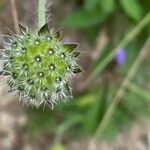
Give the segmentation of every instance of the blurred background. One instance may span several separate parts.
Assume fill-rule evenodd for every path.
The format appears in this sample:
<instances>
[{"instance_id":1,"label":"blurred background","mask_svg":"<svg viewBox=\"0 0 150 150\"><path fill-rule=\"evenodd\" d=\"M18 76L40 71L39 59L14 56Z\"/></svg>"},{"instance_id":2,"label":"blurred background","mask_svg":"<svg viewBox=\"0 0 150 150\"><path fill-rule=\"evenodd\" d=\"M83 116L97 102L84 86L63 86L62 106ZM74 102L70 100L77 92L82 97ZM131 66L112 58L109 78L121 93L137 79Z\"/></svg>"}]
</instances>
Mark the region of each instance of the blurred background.
<instances>
[{"instance_id":1,"label":"blurred background","mask_svg":"<svg viewBox=\"0 0 150 150\"><path fill-rule=\"evenodd\" d=\"M115 96L118 91L141 50L150 33L150 23L144 26L142 31L138 30L139 34L135 36L132 40L130 39L123 47L119 47L113 59L107 62L107 59L117 45L125 38L128 33L132 33L132 31L150 11L150 0L53 0L47 0L47 6L52 6L47 8L47 16L50 27L56 30L62 29L64 34L63 42L75 42L80 43L79 50L81 53L78 62L84 71L72 80L73 92L74 98L65 104L61 103L55 106L54 110L45 107L37 108L24 106L18 102L18 98L7 93L8 87L4 86L4 77L0 76L0 150L89 150L89 144L95 135L99 134L100 125L105 115ZM110 114L111 118L106 126L101 138L98 143L98 150L150 150L150 61L150 49L149 52L142 62L138 71L134 73L134 77L130 84L126 89L124 94L121 96L119 104L115 109L114 113ZM26 25L33 31L37 28L37 0L16 0L16 4L19 21ZM12 14L12 8L10 0L0 0L0 35L6 34L9 35L15 31ZM105 62L104 67L100 67L103 62Z\"/></svg>"}]
</instances>

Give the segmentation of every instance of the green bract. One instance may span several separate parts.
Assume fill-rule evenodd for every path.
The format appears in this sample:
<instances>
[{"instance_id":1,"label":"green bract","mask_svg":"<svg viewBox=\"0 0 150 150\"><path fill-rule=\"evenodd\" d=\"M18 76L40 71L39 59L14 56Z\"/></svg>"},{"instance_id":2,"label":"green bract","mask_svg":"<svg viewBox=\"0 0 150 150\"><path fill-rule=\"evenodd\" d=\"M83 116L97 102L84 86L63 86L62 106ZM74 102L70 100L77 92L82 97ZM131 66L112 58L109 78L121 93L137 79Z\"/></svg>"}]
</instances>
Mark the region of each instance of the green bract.
<instances>
[{"instance_id":1,"label":"green bract","mask_svg":"<svg viewBox=\"0 0 150 150\"><path fill-rule=\"evenodd\" d=\"M25 103L34 104L39 106L41 104L46 103L51 106L53 106L53 103L57 102L58 100L70 98L72 95L70 82L70 78L76 73L81 71L76 62L76 57L80 54L74 50L77 48L77 44L65 44L60 41L61 36L60 32L53 33L48 31L48 26L47 24L42 27L38 33L32 33L28 32L26 28L21 25L22 32L23 34L15 37L11 42L10 45L5 47L6 48L5 52L3 56L4 60L4 74L7 74L9 79L8 82L10 86L12 91L13 91L19 95L21 100Z\"/></svg>"}]
</instances>

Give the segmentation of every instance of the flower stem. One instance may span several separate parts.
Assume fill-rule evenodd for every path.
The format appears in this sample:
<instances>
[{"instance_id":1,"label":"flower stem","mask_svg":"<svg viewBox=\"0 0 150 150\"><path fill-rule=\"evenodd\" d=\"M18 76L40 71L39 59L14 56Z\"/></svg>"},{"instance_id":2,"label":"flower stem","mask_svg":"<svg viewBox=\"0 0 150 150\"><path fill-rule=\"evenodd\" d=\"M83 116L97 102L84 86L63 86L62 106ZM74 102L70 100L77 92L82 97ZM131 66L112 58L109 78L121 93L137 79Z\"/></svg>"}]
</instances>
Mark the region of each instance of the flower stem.
<instances>
[{"instance_id":1,"label":"flower stem","mask_svg":"<svg viewBox=\"0 0 150 150\"><path fill-rule=\"evenodd\" d=\"M38 24L39 30L45 23L46 21L45 10L46 12L45 7L45 2L46 4L45 0L38 0Z\"/></svg>"},{"instance_id":2,"label":"flower stem","mask_svg":"<svg viewBox=\"0 0 150 150\"><path fill-rule=\"evenodd\" d=\"M18 34L20 33L19 24L17 23L19 23L18 19L18 15L16 5L16 1L14 0L10 0L10 3L12 12L12 16L14 27L15 33Z\"/></svg>"}]
</instances>

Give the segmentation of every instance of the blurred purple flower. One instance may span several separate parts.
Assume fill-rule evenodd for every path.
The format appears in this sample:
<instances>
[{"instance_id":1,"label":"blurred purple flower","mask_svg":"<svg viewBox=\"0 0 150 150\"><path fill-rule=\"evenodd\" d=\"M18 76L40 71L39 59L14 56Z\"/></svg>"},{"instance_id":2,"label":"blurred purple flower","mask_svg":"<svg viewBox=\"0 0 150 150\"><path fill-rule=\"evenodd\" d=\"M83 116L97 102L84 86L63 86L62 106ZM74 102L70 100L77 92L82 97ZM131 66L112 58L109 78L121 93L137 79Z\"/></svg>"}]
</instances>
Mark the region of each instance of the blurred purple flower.
<instances>
[{"instance_id":1,"label":"blurred purple flower","mask_svg":"<svg viewBox=\"0 0 150 150\"><path fill-rule=\"evenodd\" d=\"M121 66L125 63L126 59L126 54L125 49L122 48L118 49L118 50L116 54L115 58L117 65Z\"/></svg>"}]
</instances>

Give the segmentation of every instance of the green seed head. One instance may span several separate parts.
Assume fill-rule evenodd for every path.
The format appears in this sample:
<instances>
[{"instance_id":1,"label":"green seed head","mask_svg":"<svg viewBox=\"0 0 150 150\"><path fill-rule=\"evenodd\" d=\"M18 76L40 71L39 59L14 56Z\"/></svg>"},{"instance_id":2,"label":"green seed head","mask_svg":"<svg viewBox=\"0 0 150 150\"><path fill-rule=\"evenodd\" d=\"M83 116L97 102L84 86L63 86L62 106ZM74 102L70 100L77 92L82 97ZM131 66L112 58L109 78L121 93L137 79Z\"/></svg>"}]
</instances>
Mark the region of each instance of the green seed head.
<instances>
[{"instance_id":1,"label":"green seed head","mask_svg":"<svg viewBox=\"0 0 150 150\"><path fill-rule=\"evenodd\" d=\"M76 62L76 58L77 52L74 51L77 47L77 44L65 44L60 41L60 36L61 36L60 32L52 33L49 32L47 24L41 28L38 34L25 31L23 31L23 34L13 39L9 46L6 47L6 50L3 56L5 64L4 67L4 72L7 72L9 75L9 80L8 82L13 91L19 94L21 100L25 103L29 103L39 105L45 103L52 106L56 102L61 99L67 99L72 97L71 87L70 82L70 78L76 73L81 72Z\"/></svg>"}]
</instances>

